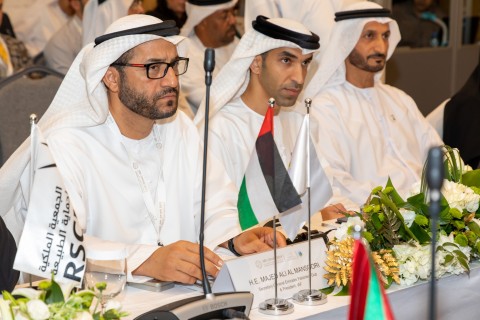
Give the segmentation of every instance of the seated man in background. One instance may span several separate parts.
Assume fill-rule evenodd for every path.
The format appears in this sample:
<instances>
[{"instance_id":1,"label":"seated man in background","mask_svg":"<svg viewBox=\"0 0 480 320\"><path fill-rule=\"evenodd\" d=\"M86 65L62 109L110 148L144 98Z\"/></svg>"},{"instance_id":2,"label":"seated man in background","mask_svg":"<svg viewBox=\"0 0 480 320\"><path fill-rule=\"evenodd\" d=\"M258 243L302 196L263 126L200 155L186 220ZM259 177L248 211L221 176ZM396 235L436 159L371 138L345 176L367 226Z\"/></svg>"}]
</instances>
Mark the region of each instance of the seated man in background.
<instances>
[{"instance_id":1,"label":"seated man in background","mask_svg":"<svg viewBox=\"0 0 480 320\"><path fill-rule=\"evenodd\" d=\"M23 68L29 65L32 61L32 60L25 46L21 41L17 39L13 27L7 14L3 10L3 4L4 0L0 0L0 77L6 77Z\"/></svg>"},{"instance_id":2,"label":"seated man in background","mask_svg":"<svg viewBox=\"0 0 480 320\"><path fill-rule=\"evenodd\" d=\"M156 17L164 21L167 20L174 20L180 29L184 25L187 18L186 11L185 6L186 8L186 0L156 0L156 7L152 10L145 13Z\"/></svg>"},{"instance_id":3,"label":"seated man in background","mask_svg":"<svg viewBox=\"0 0 480 320\"><path fill-rule=\"evenodd\" d=\"M105 33L105 31L109 25L118 19L127 15L134 14L143 14L144 12L143 4L142 0L97 0L95 1L89 1L85 6L83 13L83 46L93 42L95 38Z\"/></svg>"},{"instance_id":4,"label":"seated man in background","mask_svg":"<svg viewBox=\"0 0 480 320\"><path fill-rule=\"evenodd\" d=\"M16 37L13 26L12 25L9 17L3 10L3 4L4 0L0 0L0 34L5 34L10 36L14 38Z\"/></svg>"},{"instance_id":5,"label":"seated man in background","mask_svg":"<svg viewBox=\"0 0 480 320\"><path fill-rule=\"evenodd\" d=\"M176 46L183 38L174 24L146 15L131 15L115 21L107 30L106 34L87 46L80 52L66 76L54 100L38 124L57 166L80 224L91 245L97 238L125 244L128 251L128 276L146 276L162 280L192 283L200 279L198 233L202 178L202 154L201 140L193 123L181 112L177 112L178 76L186 72L188 59L178 56ZM235 203L236 194L233 186L222 168L212 156L209 163L205 209L206 214L205 245L211 249L233 238L236 251L243 254L267 250L274 244L272 228L255 228L241 234ZM28 189L29 160L28 139L0 169L0 214L4 215L13 206L16 214L25 216L27 208L24 191ZM206 248L206 271L213 276L217 275L223 260ZM286 244L284 237L277 237L280 247Z\"/></svg>"},{"instance_id":6,"label":"seated man in background","mask_svg":"<svg viewBox=\"0 0 480 320\"><path fill-rule=\"evenodd\" d=\"M4 222L2 217L0 217L0 292L5 290L10 292L15 286L18 280L19 276L19 272L13 269L13 265L16 253L16 244L14 239L12 235L6 226Z\"/></svg>"},{"instance_id":7,"label":"seated man in background","mask_svg":"<svg viewBox=\"0 0 480 320\"><path fill-rule=\"evenodd\" d=\"M89 0L70 0L70 4L75 13L63 27L55 33L45 46L44 52L44 56L48 67L59 72L59 73L66 74L70 66L73 62L75 58L82 48L82 29L83 31L82 23L84 7Z\"/></svg>"},{"instance_id":8,"label":"seated man in background","mask_svg":"<svg viewBox=\"0 0 480 320\"><path fill-rule=\"evenodd\" d=\"M185 56L189 57L189 71L181 80L181 93L185 98L193 112L195 114L205 94L205 88L204 83L205 74L203 65L204 59L204 52L207 47L215 49L215 68L213 72L214 77L229 60L238 42L236 38L236 28L235 7L238 0L188 0L186 6L186 10L188 18L180 33L187 38L179 47L180 52Z\"/></svg>"},{"instance_id":9,"label":"seated man in background","mask_svg":"<svg viewBox=\"0 0 480 320\"><path fill-rule=\"evenodd\" d=\"M480 136L478 133L480 126L480 65L477 66L463 87L446 103L443 116L443 139L448 146L458 148L464 161L473 168L480 168Z\"/></svg>"},{"instance_id":10,"label":"seated man in background","mask_svg":"<svg viewBox=\"0 0 480 320\"><path fill-rule=\"evenodd\" d=\"M313 97L312 108L312 121L316 122L317 151L328 160L332 168L332 186L339 189L343 204L352 209L363 204L373 188L379 185L385 186L389 177L400 193L410 189L413 183L419 181L429 148L433 146L443 145L442 140L421 114L412 98L400 90L382 83L380 77L400 38L400 34L396 22L390 18L390 12L375 3L365 1L345 7L345 11L336 13L336 24L332 32L329 45L321 61L320 67L307 88L307 95ZM345 197L352 203L344 203Z\"/></svg>"},{"instance_id":11,"label":"seated man in background","mask_svg":"<svg viewBox=\"0 0 480 320\"><path fill-rule=\"evenodd\" d=\"M46 44L56 31L63 27L68 20L74 13L70 5L70 0L36 0L24 13L22 17L16 22L14 20L14 25L17 38L23 42L29 51L30 56L34 57L38 54L42 52Z\"/></svg>"},{"instance_id":12,"label":"seated man in background","mask_svg":"<svg viewBox=\"0 0 480 320\"><path fill-rule=\"evenodd\" d=\"M433 47L441 45L442 32L442 28L439 22L446 16L437 4L437 0L406 0L406 1L394 3L392 7L392 16L398 23L402 37L399 43L399 46L419 47ZM431 20L435 18L440 19L436 21Z\"/></svg>"},{"instance_id":13,"label":"seated man in background","mask_svg":"<svg viewBox=\"0 0 480 320\"><path fill-rule=\"evenodd\" d=\"M291 157L304 115L288 108L294 105L303 87L309 65L313 58L313 53L319 49L319 37L300 23L292 20L281 18L270 19L259 15L252 24L253 28L242 37L231 59L222 69L213 81L211 92L211 100L209 146L212 151L222 162L228 174L239 190L269 105L269 98L275 98L274 138L285 167L289 167ZM347 210L341 205L336 205L324 211L325 219L337 217L336 212ZM204 103L197 114L195 121L203 131ZM322 208L312 208L313 213Z\"/></svg>"}]
</instances>

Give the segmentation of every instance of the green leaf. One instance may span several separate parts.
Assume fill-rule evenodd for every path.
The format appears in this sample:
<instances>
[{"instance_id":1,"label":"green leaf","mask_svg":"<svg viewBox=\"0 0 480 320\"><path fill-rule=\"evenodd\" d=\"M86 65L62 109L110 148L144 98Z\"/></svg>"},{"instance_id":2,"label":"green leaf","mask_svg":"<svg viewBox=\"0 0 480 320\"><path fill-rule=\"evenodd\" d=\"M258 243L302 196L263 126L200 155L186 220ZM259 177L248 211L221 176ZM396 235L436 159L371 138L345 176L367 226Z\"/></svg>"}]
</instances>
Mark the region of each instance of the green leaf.
<instances>
[{"instance_id":1,"label":"green leaf","mask_svg":"<svg viewBox=\"0 0 480 320\"><path fill-rule=\"evenodd\" d=\"M445 260L443 264L444 266L451 262L453 260L454 256L450 254L445 256Z\"/></svg>"},{"instance_id":2,"label":"green leaf","mask_svg":"<svg viewBox=\"0 0 480 320\"><path fill-rule=\"evenodd\" d=\"M414 222L420 226L425 227L429 225L429 219L426 217L420 214L417 214L415 217Z\"/></svg>"},{"instance_id":3,"label":"green leaf","mask_svg":"<svg viewBox=\"0 0 480 320\"><path fill-rule=\"evenodd\" d=\"M362 235L367 241L367 242L371 243L374 238L373 235L369 232L368 231L364 231Z\"/></svg>"},{"instance_id":4,"label":"green leaf","mask_svg":"<svg viewBox=\"0 0 480 320\"><path fill-rule=\"evenodd\" d=\"M334 291L335 287L335 286L329 286L331 287L327 287L319 290L321 291L321 292L327 295L331 294Z\"/></svg>"},{"instance_id":5,"label":"green leaf","mask_svg":"<svg viewBox=\"0 0 480 320\"><path fill-rule=\"evenodd\" d=\"M467 261L469 260L467 256L460 250L454 250L453 253L458 257L456 258L461 258Z\"/></svg>"},{"instance_id":6,"label":"green leaf","mask_svg":"<svg viewBox=\"0 0 480 320\"><path fill-rule=\"evenodd\" d=\"M458 230L461 230L465 228L465 224L464 221L458 220L454 220L451 222L454 227Z\"/></svg>"},{"instance_id":7,"label":"green leaf","mask_svg":"<svg viewBox=\"0 0 480 320\"><path fill-rule=\"evenodd\" d=\"M63 293L58 283L53 280L52 279L51 284L51 285L49 289L46 294L45 301L46 304L51 304L59 302L65 302L64 298Z\"/></svg>"},{"instance_id":8,"label":"green leaf","mask_svg":"<svg viewBox=\"0 0 480 320\"><path fill-rule=\"evenodd\" d=\"M372 190L371 194L376 194L383 189L382 186L378 186L376 187Z\"/></svg>"},{"instance_id":9,"label":"green leaf","mask_svg":"<svg viewBox=\"0 0 480 320\"><path fill-rule=\"evenodd\" d=\"M458 219L462 218L463 215L461 211L456 208L450 208L450 210L449 211L452 217Z\"/></svg>"},{"instance_id":10,"label":"green leaf","mask_svg":"<svg viewBox=\"0 0 480 320\"><path fill-rule=\"evenodd\" d=\"M337 296L348 296L349 294L349 286L347 285L345 286L343 286L341 290L336 294L334 295Z\"/></svg>"},{"instance_id":11,"label":"green leaf","mask_svg":"<svg viewBox=\"0 0 480 320\"><path fill-rule=\"evenodd\" d=\"M394 190L394 188L389 186L387 187L385 187L383 191L383 193L388 195L390 193Z\"/></svg>"},{"instance_id":12,"label":"green leaf","mask_svg":"<svg viewBox=\"0 0 480 320\"><path fill-rule=\"evenodd\" d=\"M371 219L372 222L375 229L378 230L382 228L382 224L380 219L379 218L378 214L372 214Z\"/></svg>"},{"instance_id":13,"label":"green leaf","mask_svg":"<svg viewBox=\"0 0 480 320\"><path fill-rule=\"evenodd\" d=\"M480 241L479 241L475 244L475 248L478 254L479 252L480 254Z\"/></svg>"},{"instance_id":14,"label":"green leaf","mask_svg":"<svg viewBox=\"0 0 480 320\"><path fill-rule=\"evenodd\" d=\"M404 203L404 201L398 193L393 184L389 176L386 186L386 188L389 187L393 188L392 189L389 193L389 195L393 202L396 204Z\"/></svg>"},{"instance_id":15,"label":"green leaf","mask_svg":"<svg viewBox=\"0 0 480 320\"><path fill-rule=\"evenodd\" d=\"M462 177L462 184L463 184L469 187L480 187L480 169L476 169L465 173Z\"/></svg>"},{"instance_id":16,"label":"green leaf","mask_svg":"<svg viewBox=\"0 0 480 320\"><path fill-rule=\"evenodd\" d=\"M469 246L473 246L476 242L478 238L478 237L473 231L469 230L468 230L464 232L465 236L467 237Z\"/></svg>"},{"instance_id":17,"label":"green leaf","mask_svg":"<svg viewBox=\"0 0 480 320\"><path fill-rule=\"evenodd\" d=\"M458 248L458 245L454 243L450 242L446 242L442 245L445 247L450 246L454 246L452 247Z\"/></svg>"},{"instance_id":18,"label":"green leaf","mask_svg":"<svg viewBox=\"0 0 480 320\"><path fill-rule=\"evenodd\" d=\"M462 233L460 233L456 235L454 239L455 243L456 243L463 247L468 246L468 238Z\"/></svg>"},{"instance_id":19,"label":"green leaf","mask_svg":"<svg viewBox=\"0 0 480 320\"><path fill-rule=\"evenodd\" d=\"M461 265L466 271L468 274L470 271L470 269L468 264L468 260L458 256L457 255L457 259Z\"/></svg>"},{"instance_id":20,"label":"green leaf","mask_svg":"<svg viewBox=\"0 0 480 320\"><path fill-rule=\"evenodd\" d=\"M431 238L427 231L421 227L414 221L410 227L411 232L413 233L418 240L419 243L422 244L427 243L431 241Z\"/></svg>"},{"instance_id":21,"label":"green leaf","mask_svg":"<svg viewBox=\"0 0 480 320\"><path fill-rule=\"evenodd\" d=\"M476 222L472 221L470 221L467 225L469 229L475 233L479 238L480 236L480 227Z\"/></svg>"},{"instance_id":22,"label":"green leaf","mask_svg":"<svg viewBox=\"0 0 480 320\"><path fill-rule=\"evenodd\" d=\"M419 242L417 238L416 237L404 223L404 221L403 217L396 206L390 198L389 198L384 194L380 192L379 191L379 196L381 200L388 208L394 212L398 219L402 222L404 231L408 235L408 239L404 239L408 241L412 237L415 241Z\"/></svg>"}]
</instances>

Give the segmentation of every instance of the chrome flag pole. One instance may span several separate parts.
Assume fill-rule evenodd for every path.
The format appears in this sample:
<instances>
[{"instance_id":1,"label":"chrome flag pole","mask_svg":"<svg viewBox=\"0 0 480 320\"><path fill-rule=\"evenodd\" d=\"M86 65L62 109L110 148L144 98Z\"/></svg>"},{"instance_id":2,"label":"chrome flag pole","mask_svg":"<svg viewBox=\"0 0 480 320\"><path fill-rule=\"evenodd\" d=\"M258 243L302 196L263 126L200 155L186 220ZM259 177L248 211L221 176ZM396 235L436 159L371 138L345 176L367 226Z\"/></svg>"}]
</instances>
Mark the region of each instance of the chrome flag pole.
<instances>
[{"instance_id":1,"label":"chrome flag pole","mask_svg":"<svg viewBox=\"0 0 480 320\"><path fill-rule=\"evenodd\" d=\"M37 132L36 127L38 119L37 115L33 113L29 116L30 126L30 168L29 185L28 202L28 206L30 205L30 201L33 185L35 170L35 160L37 145ZM29 274L29 287L32 287L32 276L33 275Z\"/></svg>"},{"instance_id":2,"label":"chrome flag pole","mask_svg":"<svg viewBox=\"0 0 480 320\"><path fill-rule=\"evenodd\" d=\"M312 306L327 303L327 296L319 290L312 290L312 275L311 266L312 266L311 249L311 184L310 180L311 174L311 153L310 146L311 148L310 125L310 110L312 99L308 98L305 101L305 105L307 112L306 116L308 137L306 144L306 175L307 208L308 214L307 224L308 226L307 236L308 242L308 270L309 288L300 291L293 296L293 301L299 304Z\"/></svg>"},{"instance_id":3,"label":"chrome flag pole","mask_svg":"<svg viewBox=\"0 0 480 320\"><path fill-rule=\"evenodd\" d=\"M293 304L289 302L285 299L278 298L278 282L277 259L277 247L276 226L277 214L273 218L273 241L274 263L274 286L275 294L274 299L268 299L263 302L259 304L259 312L264 314L273 315L284 315L292 313L294 310ZM275 102L275 98L270 98L268 102L269 104L269 108L274 108ZM273 149L272 151L272 158L273 156Z\"/></svg>"}]
</instances>

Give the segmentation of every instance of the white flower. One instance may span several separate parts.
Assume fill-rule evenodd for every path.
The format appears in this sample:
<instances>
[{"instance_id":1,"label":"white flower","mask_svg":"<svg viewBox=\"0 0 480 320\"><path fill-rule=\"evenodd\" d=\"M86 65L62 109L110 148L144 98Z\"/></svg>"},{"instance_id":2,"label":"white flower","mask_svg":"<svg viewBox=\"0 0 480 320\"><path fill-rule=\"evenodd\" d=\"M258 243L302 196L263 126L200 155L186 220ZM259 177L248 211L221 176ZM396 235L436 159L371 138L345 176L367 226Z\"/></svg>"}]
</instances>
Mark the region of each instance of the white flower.
<instances>
[{"instance_id":1,"label":"white flower","mask_svg":"<svg viewBox=\"0 0 480 320\"><path fill-rule=\"evenodd\" d=\"M42 292L34 289L32 288L17 288L12 291L12 295L17 295L22 296L29 299L30 300L39 299Z\"/></svg>"},{"instance_id":2,"label":"white flower","mask_svg":"<svg viewBox=\"0 0 480 320\"><path fill-rule=\"evenodd\" d=\"M338 240L341 240L345 239L348 235L349 228L355 225L360 225L363 229L365 224L361 219L360 217L356 216L348 218L346 223L342 223L335 231L335 233L334 237Z\"/></svg>"},{"instance_id":3,"label":"white flower","mask_svg":"<svg viewBox=\"0 0 480 320\"><path fill-rule=\"evenodd\" d=\"M33 320L44 320L49 318L50 317L50 313L48 307L43 301L35 299L36 300L31 300L27 302L27 310L30 316Z\"/></svg>"},{"instance_id":4,"label":"white flower","mask_svg":"<svg viewBox=\"0 0 480 320\"><path fill-rule=\"evenodd\" d=\"M58 283L62 291L64 298L65 302L67 300L72 292L73 288L77 285L72 282L63 282L65 283L60 282Z\"/></svg>"},{"instance_id":5,"label":"white flower","mask_svg":"<svg viewBox=\"0 0 480 320\"><path fill-rule=\"evenodd\" d=\"M414 183L408 193L406 198L407 198L411 197L420 193L421 182L419 181Z\"/></svg>"},{"instance_id":6,"label":"white flower","mask_svg":"<svg viewBox=\"0 0 480 320\"><path fill-rule=\"evenodd\" d=\"M421 279L427 279L431 272L430 246L423 246L416 244L403 244L401 245L395 245L393 249L394 251L400 266L399 270L401 282L402 285L410 285Z\"/></svg>"},{"instance_id":7,"label":"white flower","mask_svg":"<svg viewBox=\"0 0 480 320\"><path fill-rule=\"evenodd\" d=\"M83 311L79 313L78 312L74 319L75 320L91 320L93 319L92 315L88 312L87 311Z\"/></svg>"},{"instance_id":8,"label":"white flower","mask_svg":"<svg viewBox=\"0 0 480 320\"><path fill-rule=\"evenodd\" d=\"M112 309L120 311L122 307L121 303L119 301L113 300L108 300L108 302L106 303L104 311L106 312L107 311L111 309Z\"/></svg>"},{"instance_id":9,"label":"white flower","mask_svg":"<svg viewBox=\"0 0 480 320\"><path fill-rule=\"evenodd\" d=\"M442 187L442 193L446 199L448 203L451 208L455 208L461 211L464 209L470 212L474 212L478 209L480 201L480 195L476 194L472 189L464 185L453 182L444 179L443 189Z\"/></svg>"},{"instance_id":10,"label":"white flower","mask_svg":"<svg viewBox=\"0 0 480 320\"><path fill-rule=\"evenodd\" d=\"M415 219L416 215L417 214L413 211L408 210L401 208L399 210L402 215L404 219L405 224L409 227L411 226Z\"/></svg>"},{"instance_id":11,"label":"white flower","mask_svg":"<svg viewBox=\"0 0 480 320\"><path fill-rule=\"evenodd\" d=\"M11 312L10 311L9 302L6 301L2 299L0 299L0 315L1 315L0 319L7 320L12 320Z\"/></svg>"}]
</instances>

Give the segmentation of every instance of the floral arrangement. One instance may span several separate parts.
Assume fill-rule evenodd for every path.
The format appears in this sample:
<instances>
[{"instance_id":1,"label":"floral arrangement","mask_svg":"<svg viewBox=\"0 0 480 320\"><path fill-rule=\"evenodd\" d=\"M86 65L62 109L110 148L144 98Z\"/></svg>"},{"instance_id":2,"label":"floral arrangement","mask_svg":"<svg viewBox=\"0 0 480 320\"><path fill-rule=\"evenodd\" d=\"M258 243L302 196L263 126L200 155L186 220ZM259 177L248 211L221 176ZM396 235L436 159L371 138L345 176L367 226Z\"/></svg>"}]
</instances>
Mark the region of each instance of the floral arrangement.
<instances>
[{"instance_id":1,"label":"floral arrangement","mask_svg":"<svg viewBox=\"0 0 480 320\"><path fill-rule=\"evenodd\" d=\"M353 224L364 226L363 238L369 243L373 257L382 280L387 288L393 282L406 285L412 284L419 280L429 279L431 272L431 221L428 204L428 192L424 170L421 182L414 185L404 201L389 179L385 187L374 188L360 212L349 217L348 222L336 230L335 239L331 244L327 256L325 277L330 285L347 287L350 280L350 267L353 256L351 232ZM444 145L444 156L445 178L442 189L441 208L439 218L436 257L436 276L440 277L446 274L458 274L469 271L470 260L480 258L480 186L480 169L474 170L464 164L457 150Z\"/></svg>"},{"instance_id":2,"label":"floral arrangement","mask_svg":"<svg viewBox=\"0 0 480 320\"><path fill-rule=\"evenodd\" d=\"M119 303L115 301L109 301L103 309L97 311L101 298L102 292L106 287L105 283L99 283L95 285L99 292L98 297L93 291L85 290L74 292L73 285L67 284L59 284L53 280L45 280L39 283L38 290L31 288L17 288L11 293L4 291L2 293L4 299L0 299L0 312L2 320L9 320L13 319L22 320L42 320L49 319L62 320L66 319L85 320L108 320L119 319L128 315L128 313L121 311L121 307ZM97 301L92 310L92 304L95 298Z\"/></svg>"}]
</instances>

